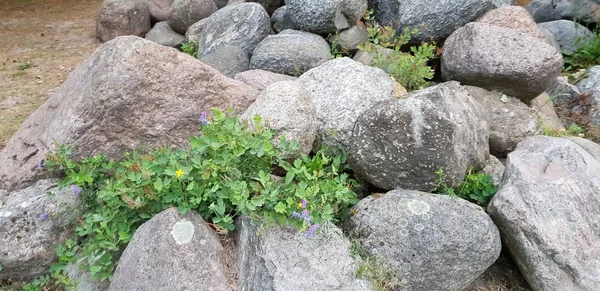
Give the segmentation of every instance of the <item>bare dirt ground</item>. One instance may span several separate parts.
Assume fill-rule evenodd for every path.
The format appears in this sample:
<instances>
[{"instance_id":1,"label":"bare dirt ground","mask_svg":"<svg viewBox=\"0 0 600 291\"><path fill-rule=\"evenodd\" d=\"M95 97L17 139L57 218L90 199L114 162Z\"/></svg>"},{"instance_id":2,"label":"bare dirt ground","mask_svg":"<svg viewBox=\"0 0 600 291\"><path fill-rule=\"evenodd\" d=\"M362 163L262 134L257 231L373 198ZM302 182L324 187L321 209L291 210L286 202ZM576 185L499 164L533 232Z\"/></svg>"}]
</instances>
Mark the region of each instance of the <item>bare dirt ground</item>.
<instances>
[{"instance_id":1,"label":"bare dirt ground","mask_svg":"<svg viewBox=\"0 0 600 291\"><path fill-rule=\"evenodd\" d=\"M67 77L70 72L86 57L92 53L100 44L95 38L95 19L101 0L0 0L0 150L6 143L26 118L46 100L49 94L55 90Z\"/></svg>"}]
</instances>

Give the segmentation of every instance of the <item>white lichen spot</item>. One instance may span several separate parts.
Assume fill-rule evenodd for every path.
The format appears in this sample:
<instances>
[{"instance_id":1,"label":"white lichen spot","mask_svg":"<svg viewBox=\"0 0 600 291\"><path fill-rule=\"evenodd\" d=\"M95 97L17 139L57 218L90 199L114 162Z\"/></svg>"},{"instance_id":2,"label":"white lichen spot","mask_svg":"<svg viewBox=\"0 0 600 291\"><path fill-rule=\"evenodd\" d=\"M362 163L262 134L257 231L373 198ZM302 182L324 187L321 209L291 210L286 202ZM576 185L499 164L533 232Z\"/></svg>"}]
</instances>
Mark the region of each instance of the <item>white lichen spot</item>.
<instances>
[{"instance_id":1,"label":"white lichen spot","mask_svg":"<svg viewBox=\"0 0 600 291\"><path fill-rule=\"evenodd\" d=\"M415 215L422 215L428 213L430 210L430 205L424 202L417 200L412 200L407 203L407 206L411 213Z\"/></svg>"},{"instance_id":2,"label":"white lichen spot","mask_svg":"<svg viewBox=\"0 0 600 291\"><path fill-rule=\"evenodd\" d=\"M421 217L423 220L429 220L431 218L429 214L425 213L426 214L422 214Z\"/></svg>"},{"instance_id":3,"label":"white lichen spot","mask_svg":"<svg viewBox=\"0 0 600 291\"><path fill-rule=\"evenodd\" d=\"M189 221L187 220L183 220L176 222L173 226L171 232L171 234L173 238L177 244L184 244L189 243L192 239L193 235L195 231L194 225Z\"/></svg>"},{"instance_id":4,"label":"white lichen spot","mask_svg":"<svg viewBox=\"0 0 600 291\"><path fill-rule=\"evenodd\" d=\"M403 227L403 228L408 226L408 221L406 219L402 219L398 221L398 225L401 227Z\"/></svg>"},{"instance_id":5,"label":"white lichen spot","mask_svg":"<svg viewBox=\"0 0 600 291\"><path fill-rule=\"evenodd\" d=\"M404 272L407 273L409 272L407 271L410 271L412 267L410 263L404 263L403 268Z\"/></svg>"},{"instance_id":6,"label":"white lichen spot","mask_svg":"<svg viewBox=\"0 0 600 291\"><path fill-rule=\"evenodd\" d=\"M416 224L414 227L415 230L418 231L422 231L424 229L424 225L419 223L420 224Z\"/></svg>"},{"instance_id":7,"label":"white lichen spot","mask_svg":"<svg viewBox=\"0 0 600 291\"><path fill-rule=\"evenodd\" d=\"M408 230L404 229L401 229L399 232L400 236L405 237L407 237L409 233L408 234Z\"/></svg>"},{"instance_id":8,"label":"white lichen spot","mask_svg":"<svg viewBox=\"0 0 600 291\"><path fill-rule=\"evenodd\" d=\"M554 254L553 260L558 264L563 264L565 259L563 258L565 257L561 254L556 254L555 256Z\"/></svg>"}]
</instances>

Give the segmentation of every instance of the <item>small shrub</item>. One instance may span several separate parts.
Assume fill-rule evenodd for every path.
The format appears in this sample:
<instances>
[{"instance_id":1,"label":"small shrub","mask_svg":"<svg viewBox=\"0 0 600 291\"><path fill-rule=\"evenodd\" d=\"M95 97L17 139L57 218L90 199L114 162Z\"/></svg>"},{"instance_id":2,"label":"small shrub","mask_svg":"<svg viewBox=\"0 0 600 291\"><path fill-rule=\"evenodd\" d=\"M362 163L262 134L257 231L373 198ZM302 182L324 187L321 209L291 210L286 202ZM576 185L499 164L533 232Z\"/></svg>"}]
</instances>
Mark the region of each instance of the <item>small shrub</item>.
<instances>
[{"instance_id":1,"label":"small shrub","mask_svg":"<svg viewBox=\"0 0 600 291\"><path fill-rule=\"evenodd\" d=\"M198 59L198 57L199 45L196 43L192 41L188 42L186 42L181 45L183 52L189 55L194 57L194 58Z\"/></svg>"},{"instance_id":2,"label":"small shrub","mask_svg":"<svg viewBox=\"0 0 600 291\"><path fill-rule=\"evenodd\" d=\"M581 46L576 50L574 52L570 53L563 52L565 67L565 71L575 71L579 69L585 69L596 65L600 65L600 28L596 28L594 35L592 39Z\"/></svg>"},{"instance_id":3,"label":"small shrub","mask_svg":"<svg viewBox=\"0 0 600 291\"><path fill-rule=\"evenodd\" d=\"M470 168L468 172L460 186L456 188L449 187L446 182L447 175L441 167L436 173L438 177L436 181L436 187L435 192L461 198L485 207L493 197L497 191L497 187L493 185L491 176L483 173L476 173Z\"/></svg>"}]
</instances>

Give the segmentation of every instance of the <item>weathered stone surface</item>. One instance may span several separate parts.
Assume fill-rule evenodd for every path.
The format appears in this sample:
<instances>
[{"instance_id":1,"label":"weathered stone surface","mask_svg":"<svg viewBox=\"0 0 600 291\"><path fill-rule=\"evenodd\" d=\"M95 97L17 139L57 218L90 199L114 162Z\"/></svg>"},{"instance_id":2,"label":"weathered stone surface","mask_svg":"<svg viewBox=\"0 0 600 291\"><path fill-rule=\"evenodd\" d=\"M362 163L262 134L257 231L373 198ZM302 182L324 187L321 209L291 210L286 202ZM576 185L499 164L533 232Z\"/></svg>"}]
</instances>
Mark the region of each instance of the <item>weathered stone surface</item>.
<instances>
[{"instance_id":1,"label":"weathered stone surface","mask_svg":"<svg viewBox=\"0 0 600 291\"><path fill-rule=\"evenodd\" d=\"M195 290L220 291L227 290L227 282L225 277L222 254L223 248L214 230L207 225L199 214L191 211L181 216L176 208L169 208L153 217L138 228L119 260L109 290L114 291L145 290Z\"/></svg>"},{"instance_id":2,"label":"weathered stone surface","mask_svg":"<svg viewBox=\"0 0 600 291\"><path fill-rule=\"evenodd\" d=\"M143 0L104 0L101 5L96 23L96 37L102 42L106 42L119 36L130 35L134 35L142 37L151 29L151 20L150 13L146 4Z\"/></svg>"},{"instance_id":3,"label":"weathered stone surface","mask_svg":"<svg viewBox=\"0 0 600 291\"><path fill-rule=\"evenodd\" d=\"M489 145L491 154L500 158L504 158L507 154L515 149L517 144L528 137L533 136L540 133L540 127L538 122L538 118L534 111L518 99L506 95L496 91L489 91L485 89L477 87L465 85L464 87L471 96L481 104L489 121L490 129Z\"/></svg>"},{"instance_id":4,"label":"weathered stone surface","mask_svg":"<svg viewBox=\"0 0 600 291\"><path fill-rule=\"evenodd\" d=\"M253 117L258 114L266 124L277 132L277 136L274 139L277 146L279 139L283 134L288 141L294 141L298 143L300 152L307 154L312 150L313 144L316 134L316 111L311 99L301 83L293 81L281 81L268 86L259 96L256 100L241 117L242 120L247 120L251 125L253 122ZM297 155L292 158L298 157Z\"/></svg>"},{"instance_id":5,"label":"weathered stone surface","mask_svg":"<svg viewBox=\"0 0 600 291\"><path fill-rule=\"evenodd\" d=\"M118 157L124 150L131 150L141 145L156 146L186 146L190 136L198 130L200 113L214 107L225 109L232 107L238 114L247 109L259 93L251 87L226 77L188 55L137 37L120 37L101 46L80 66L74 71L53 96L28 118L0 153L0 189L18 189L23 184L35 181L38 174L35 170L38 163L44 159L45 154L38 149L55 143L73 145L73 158L76 159L105 152L111 157Z\"/></svg>"},{"instance_id":6,"label":"weathered stone surface","mask_svg":"<svg viewBox=\"0 0 600 291\"><path fill-rule=\"evenodd\" d=\"M426 191L432 191L436 186L435 182L438 177L435 172L442 168L446 174L448 184L458 186L462 181L469 167L473 167L477 170L483 168L489 152L489 127L484 109L456 82L447 82L439 85L407 94L402 99L379 102L361 114L355 124L348 150L348 161L355 174L377 187L388 190L397 188Z\"/></svg>"},{"instance_id":7,"label":"weathered stone surface","mask_svg":"<svg viewBox=\"0 0 600 291\"><path fill-rule=\"evenodd\" d=\"M535 290L598 290L600 286L600 237L597 232L600 221L600 162L579 146L566 139L541 136L536 136L523 141L508 157L501 187L488 207L488 211L501 232L503 240L530 286Z\"/></svg>"},{"instance_id":8,"label":"weathered stone surface","mask_svg":"<svg viewBox=\"0 0 600 291\"><path fill-rule=\"evenodd\" d=\"M0 265L2 269L0 273L0 280L10 279L16 281L33 279L41 275L48 273L50 265L55 259L57 245L71 235L68 230L74 225L77 219L77 202L71 189L59 190L53 180L41 180L30 187L9 193L5 200L0 200ZM54 196L47 195L54 192Z\"/></svg>"},{"instance_id":9,"label":"weathered stone surface","mask_svg":"<svg viewBox=\"0 0 600 291\"><path fill-rule=\"evenodd\" d=\"M518 6L505 6L505 7L494 9L487 12L476 21L503 27L513 29L537 38L544 41L546 40L545 36L534 20L525 8Z\"/></svg>"},{"instance_id":10,"label":"weathered stone surface","mask_svg":"<svg viewBox=\"0 0 600 291\"><path fill-rule=\"evenodd\" d=\"M498 230L490 218L481 207L461 199L448 196L405 190L393 190L379 197L370 196L360 201L353 209L353 214L348 221L347 230L362 243L364 249L389 264L401 282L400 290L462 290L489 267L498 258L501 248L500 236Z\"/></svg>"},{"instance_id":11,"label":"weathered stone surface","mask_svg":"<svg viewBox=\"0 0 600 291\"><path fill-rule=\"evenodd\" d=\"M561 19L560 11L558 11L553 3L556 0L533 0L528 3L525 8L532 16L534 20L538 23L546 22Z\"/></svg>"},{"instance_id":12,"label":"weathered stone surface","mask_svg":"<svg viewBox=\"0 0 600 291\"><path fill-rule=\"evenodd\" d=\"M199 55L201 56L212 53L221 47L230 46L236 46L244 50L248 55L252 54L255 47L267 36L271 33L271 28L269 16L261 5L256 3L243 3L224 7L209 17L202 21L194 24L193 31L187 34L189 40L193 41L199 44Z\"/></svg>"},{"instance_id":13,"label":"weathered stone surface","mask_svg":"<svg viewBox=\"0 0 600 291\"><path fill-rule=\"evenodd\" d=\"M342 50L348 51L353 52L351 51L356 51L359 44L363 44L369 41L369 36L365 26L353 26L352 27L340 32L339 34L334 35L331 39L332 44L338 44Z\"/></svg>"},{"instance_id":14,"label":"weathered stone surface","mask_svg":"<svg viewBox=\"0 0 600 291\"><path fill-rule=\"evenodd\" d=\"M247 70L249 71L242 72L235 75L234 79L242 82L258 90L263 90L271 84L282 81L292 81L297 79L297 77L290 76L282 74L279 74L263 70Z\"/></svg>"},{"instance_id":15,"label":"weathered stone surface","mask_svg":"<svg viewBox=\"0 0 600 291\"><path fill-rule=\"evenodd\" d=\"M497 90L511 96L514 96L526 102L536 97L550 87L562 70L563 64L562 56L554 47L539 39L515 30L479 22L474 22L466 25L457 30L446 40L442 55L441 68L444 79L449 80L457 80L464 84L476 86L492 90Z\"/></svg>"},{"instance_id":16,"label":"weathered stone surface","mask_svg":"<svg viewBox=\"0 0 600 291\"><path fill-rule=\"evenodd\" d=\"M570 136L566 137L565 138L567 139L583 148L586 151L595 158L595 159L600 161L600 145L588 139L583 138L579 137Z\"/></svg>"},{"instance_id":17,"label":"weathered stone surface","mask_svg":"<svg viewBox=\"0 0 600 291\"><path fill-rule=\"evenodd\" d=\"M530 102L530 106L537 114L538 119L540 126L544 129L550 129L555 132L563 132L566 130L556 112L552 101L547 93L543 93L531 101Z\"/></svg>"},{"instance_id":18,"label":"weathered stone surface","mask_svg":"<svg viewBox=\"0 0 600 291\"><path fill-rule=\"evenodd\" d=\"M590 41L593 36L592 32L584 26L569 20L557 20L549 22L540 23L539 26L546 29L551 32L560 47L561 51L568 53L572 53L573 52Z\"/></svg>"},{"instance_id":19,"label":"weathered stone surface","mask_svg":"<svg viewBox=\"0 0 600 291\"><path fill-rule=\"evenodd\" d=\"M600 21L600 0L554 0L552 4L555 6L555 10L559 13L562 18L571 19L576 19L581 22L590 23L596 23Z\"/></svg>"},{"instance_id":20,"label":"weathered stone surface","mask_svg":"<svg viewBox=\"0 0 600 291\"><path fill-rule=\"evenodd\" d=\"M491 0L431 0L409 1L385 0L369 0L369 4L373 6L376 19L381 25L389 25L393 27L398 31L402 31L405 27L418 29L419 33L413 37L415 40L420 41L438 40L446 38L455 30L476 19L488 10L492 8L491 4Z\"/></svg>"},{"instance_id":21,"label":"weathered stone surface","mask_svg":"<svg viewBox=\"0 0 600 291\"><path fill-rule=\"evenodd\" d=\"M298 80L303 83L316 107L317 117L317 145L322 145L334 147L341 145L348 146L355 122L363 112L378 102L394 98L394 81L382 70L364 65L347 58L339 58L327 62L320 66L310 70L301 76Z\"/></svg>"},{"instance_id":22,"label":"weathered stone surface","mask_svg":"<svg viewBox=\"0 0 600 291\"><path fill-rule=\"evenodd\" d=\"M256 46L251 58L250 65L250 69L260 69L287 75L298 76L310 69L316 67L333 58L330 52L329 44L319 35L303 31L289 30L285 30L276 35L268 36Z\"/></svg>"},{"instance_id":23,"label":"weathered stone surface","mask_svg":"<svg viewBox=\"0 0 600 291\"><path fill-rule=\"evenodd\" d=\"M245 51L238 47L227 46L225 47L220 47L215 51L209 54L207 54L199 58L200 61L212 67L228 77L232 78L238 73L249 70L249 60L248 56Z\"/></svg>"},{"instance_id":24,"label":"weathered stone surface","mask_svg":"<svg viewBox=\"0 0 600 291\"><path fill-rule=\"evenodd\" d=\"M244 217L237 221L239 253L238 258L239 291L261 290L286 291L290 290L341 291L359 291L374 290L370 283L356 278L356 272L358 265L350 255L350 242L336 226L329 223L321 226L319 232L309 238L295 229L283 228L274 225L265 232L260 232L250 219Z\"/></svg>"},{"instance_id":25,"label":"weathered stone surface","mask_svg":"<svg viewBox=\"0 0 600 291\"><path fill-rule=\"evenodd\" d=\"M580 81L576 84L579 90L583 93L593 94L596 93L600 93L600 65L594 66L589 69L586 74L586 77Z\"/></svg>"},{"instance_id":26,"label":"weathered stone surface","mask_svg":"<svg viewBox=\"0 0 600 291\"><path fill-rule=\"evenodd\" d=\"M559 76L550 88L546 92L551 98L553 103L558 106L567 106L573 101L580 97L581 93L577 87L569 83L569 82L567 77Z\"/></svg>"},{"instance_id":27,"label":"weathered stone surface","mask_svg":"<svg viewBox=\"0 0 600 291\"><path fill-rule=\"evenodd\" d=\"M167 21L162 21L164 22L159 22L155 24L153 28L145 35L145 39L155 42L162 45L172 47L176 47L180 45L185 41L185 37L183 35L179 34L172 30Z\"/></svg>"},{"instance_id":28,"label":"weathered stone surface","mask_svg":"<svg viewBox=\"0 0 600 291\"><path fill-rule=\"evenodd\" d=\"M497 158L494 156L489 156L488 160L486 162L485 167L480 172L491 176L494 186L498 187L500 184L505 168L504 164Z\"/></svg>"},{"instance_id":29,"label":"weathered stone surface","mask_svg":"<svg viewBox=\"0 0 600 291\"><path fill-rule=\"evenodd\" d=\"M270 15L277 9L283 6L285 1L283 0L249 0L246 2L256 2L263 6L266 11Z\"/></svg>"},{"instance_id":30,"label":"weathered stone surface","mask_svg":"<svg viewBox=\"0 0 600 291\"><path fill-rule=\"evenodd\" d=\"M274 31L278 33L284 30L289 29L296 30L296 26L290 21L287 15L287 6L283 6L274 11L271 17L271 21Z\"/></svg>"},{"instance_id":31,"label":"weathered stone surface","mask_svg":"<svg viewBox=\"0 0 600 291\"><path fill-rule=\"evenodd\" d=\"M143 0L145 1L147 5L152 18L156 21L159 22L166 21L168 18L169 12L174 0Z\"/></svg>"},{"instance_id":32,"label":"weathered stone surface","mask_svg":"<svg viewBox=\"0 0 600 291\"><path fill-rule=\"evenodd\" d=\"M294 26L301 30L319 34L333 33L337 31L351 27L366 12L367 6L367 0L286 0L287 13L288 19L292 22Z\"/></svg>"},{"instance_id":33,"label":"weathered stone surface","mask_svg":"<svg viewBox=\"0 0 600 291\"><path fill-rule=\"evenodd\" d=\"M174 0L173 4L169 12L168 21L169 24L173 30L181 34L185 34L189 27L195 23L210 16L217 11L217 6L213 0Z\"/></svg>"}]
</instances>

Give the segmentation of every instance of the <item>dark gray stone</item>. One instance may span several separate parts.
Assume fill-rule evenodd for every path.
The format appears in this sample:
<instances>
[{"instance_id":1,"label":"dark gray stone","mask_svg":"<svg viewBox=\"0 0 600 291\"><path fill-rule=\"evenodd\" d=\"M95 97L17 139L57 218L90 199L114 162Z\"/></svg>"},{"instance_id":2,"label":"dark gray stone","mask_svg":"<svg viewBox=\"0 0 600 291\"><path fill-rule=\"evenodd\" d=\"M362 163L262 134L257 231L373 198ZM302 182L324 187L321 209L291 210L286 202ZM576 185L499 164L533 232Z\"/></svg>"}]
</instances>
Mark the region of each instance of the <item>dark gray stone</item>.
<instances>
[{"instance_id":1,"label":"dark gray stone","mask_svg":"<svg viewBox=\"0 0 600 291\"><path fill-rule=\"evenodd\" d=\"M169 12L174 0L144 0L147 4L149 11L151 15L152 19L158 22L166 21L168 18Z\"/></svg>"},{"instance_id":2,"label":"dark gray stone","mask_svg":"<svg viewBox=\"0 0 600 291\"><path fill-rule=\"evenodd\" d=\"M508 95L516 97L525 102L535 98L551 86L563 68L563 61L562 56L554 47L540 39L514 30L485 23L473 22L458 29L446 40L442 56L441 66L442 76L447 80L455 80L465 84L502 92Z\"/></svg>"},{"instance_id":3,"label":"dark gray stone","mask_svg":"<svg viewBox=\"0 0 600 291\"><path fill-rule=\"evenodd\" d=\"M551 32L560 47L561 51L569 54L574 52L580 47L588 43L594 35L591 31L584 26L569 20L557 20L549 22L540 23L539 26L546 29Z\"/></svg>"},{"instance_id":4,"label":"dark gray stone","mask_svg":"<svg viewBox=\"0 0 600 291\"><path fill-rule=\"evenodd\" d=\"M560 106L567 106L573 101L577 100L581 94L581 93L577 87L569 83L567 77L559 76L550 88L546 91L552 100L555 105Z\"/></svg>"},{"instance_id":5,"label":"dark gray stone","mask_svg":"<svg viewBox=\"0 0 600 291\"><path fill-rule=\"evenodd\" d=\"M553 4L558 12L562 18L578 20L578 21L588 23L596 23L600 21L600 0L554 0Z\"/></svg>"},{"instance_id":6,"label":"dark gray stone","mask_svg":"<svg viewBox=\"0 0 600 291\"><path fill-rule=\"evenodd\" d=\"M600 290L600 237L598 233L600 222L600 162L579 146L566 139L541 136L537 136L525 140L507 157L505 173L499 190L488 206L488 211L500 230L503 240L524 277L533 290Z\"/></svg>"},{"instance_id":7,"label":"dark gray stone","mask_svg":"<svg viewBox=\"0 0 600 291\"><path fill-rule=\"evenodd\" d=\"M169 11L168 22L172 29L178 33L185 34L189 27L193 24L208 17L212 14L217 11L217 6L213 0L174 0L171 10Z\"/></svg>"},{"instance_id":8,"label":"dark gray stone","mask_svg":"<svg viewBox=\"0 0 600 291\"><path fill-rule=\"evenodd\" d=\"M437 171L441 168L446 172L448 185L457 186L461 183L468 168L473 167L477 170L482 169L489 154L489 128L484 109L456 82L447 82L439 85L407 94L398 100L389 100L377 103L362 114L355 123L348 150L348 161L355 174L377 187L388 190L399 188L414 190L431 191L436 187Z\"/></svg>"},{"instance_id":9,"label":"dark gray stone","mask_svg":"<svg viewBox=\"0 0 600 291\"><path fill-rule=\"evenodd\" d=\"M248 56L245 51L238 47L227 46L225 47L220 47L215 51L209 54L207 54L199 58L200 61L214 68L223 74L231 78L232 78L238 73L249 70L249 60Z\"/></svg>"},{"instance_id":10,"label":"dark gray stone","mask_svg":"<svg viewBox=\"0 0 600 291\"><path fill-rule=\"evenodd\" d=\"M352 27L340 32L332 37L330 41L331 41L332 45L335 44L339 45L344 51L352 52L356 51L359 44L363 44L369 41L369 36L367 30L364 26L359 27L357 26L352 26Z\"/></svg>"},{"instance_id":11,"label":"dark gray stone","mask_svg":"<svg viewBox=\"0 0 600 291\"><path fill-rule=\"evenodd\" d=\"M228 4L228 0L213 0L215 3L218 9L220 9L224 7Z\"/></svg>"},{"instance_id":12,"label":"dark gray stone","mask_svg":"<svg viewBox=\"0 0 600 291\"><path fill-rule=\"evenodd\" d=\"M407 27L412 29L415 28L420 32L413 37L417 41L441 40L447 37L454 31L460 27L476 19L485 12L493 7L490 0L430 0L408 1L386 0L369 0L369 3L374 9L376 20L383 25L389 25L400 31Z\"/></svg>"},{"instance_id":13,"label":"dark gray stone","mask_svg":"<svg viewBox=\"0 0 600 291\"><path fill-rule=\"evenodd\" d=\"M96 37L102 42L106 42L119 36L132 35L143 37L151 28L151 19L147 4L142 0L104 0L100 7L96 24Z\"/></svg>"},{"instance_id":14,"label":"dark gray stone","mask_svg":"<svg viewBox=\"0 0 600 291\"><path fill-rule=\"evenodd\" d=\"M253 53L250 63L250 69L260 69L282 74L295 76L299 76L310 69L316 67L333 58L331 54L329 44L321 36L308 32L292 30L285 30L278 34L267 37L257 45Z\"/></svg>"},{"instance_id":15,"label":"dark gray stone","mask_svg":"<svg viewBox=\"0 0 600 291\"><path fill-rule=\"evenodd\" d=\"M557 10L553 2L556 2L553 0L534 0L525 6L525 7L531 15L536 22L539 23L557 20L561 19L560 11Z\"/></svg>"},{"instance_id":16,"label":"dark gray stone","mask_svg":"<svg viewBox=\"0 0 600 291\"><path fill-rule=\"evenodd\" d=\"M287 14L290 21L300 30L321 34L333 33L337 31L351 27L366 12L367 6L367 0L286 0Z\"/></svg>"},{"instance_id":17,"label":"dark gray stone","mask_svg":"<svg viewBox=\"0 0 600 291\"><path fill-rule=\"evenodd\" d=\"M261 70L247 70L249 71L242 72L235 75L234 79L243 82L252 87L258 90L263 90L271 84L282 81L292 81L297 79L297 77L274 73L269 71Z\"/></svg>"},{"instance_id":18,"label":"dark gray stone","mask_svg":"<svg viewBox=\"0 0 600 291\"><path fill-rule=\"evenodd\" d=\"M401 283L399 290L448 290L459 291L465 288L499 258L501 247L500 236L498 230L483 208L459 198L407 190L394 190L381 195L368 197L360 201L353 209L347 225L347 230L362 243L363 249L380 258L392 267Z\"/></svg>"},{"instance_id":19,"label":"dark gray stone","mask_svg":"<svg viewBox=\"0 0 600 291\"><path fill-rule=\"evenodd\" d=\"M587 71L585 78L580 81L576 84L578 89L583 93L593 94L596 93L600 93L600 65L592 67Z\"/></svg>"},{"instance_id":20,"label":"dark gray stone","mask_svg":"<svg viewBox=\"0 0 600 291\"><path fill-rule=\"evenodd\" d=\"M283 6L274 11L274 12L271 17L271 21L274 31L278 33L284 30L289 29L296 30L296 26L289 20L287 13L287 6Z\"/></svg>"},{"instance_id":21,"label":"dark gray stone","mask_svg":"<svg viewBox=\"0 0 600 291\"><path fill-rule=\"evenodd\" d=\"M223 248L214 230L207 225L200 215L192 211L183 215L179 214L177 208L169 208L153 217L138 228L120 258L111 283L109 290L114 291L147 290L195 290L220 291L227 290L227 282L224 272L225 268L223 264Z\"/></svg>"},{"instance_id":22,"label":"dark gray stone","mask_svg":"<svg viewBox=\"0 0 600 291\"><path fill-rule=\"evenodd\" d=\"M283 6L285 1L283 0L247 0L247 2L256 2L262 5L269 15L270 15L275 12L274 11Z\"/></svg>"},{"instance_id":23,"label":"dark gray stone","mask_svg":"<svg viewBox=\"0 0 600 291\"><path fill-rule=\"evenodd\" d=\"M176 47L180 45L185 41L185 37L179 34L172 30L167 21L162 21L164 22L159 22L155 24L153 28L147 33L145 37L146 39L157 43L166 46L172 47Z\"/></svg>"}]
</instances>

